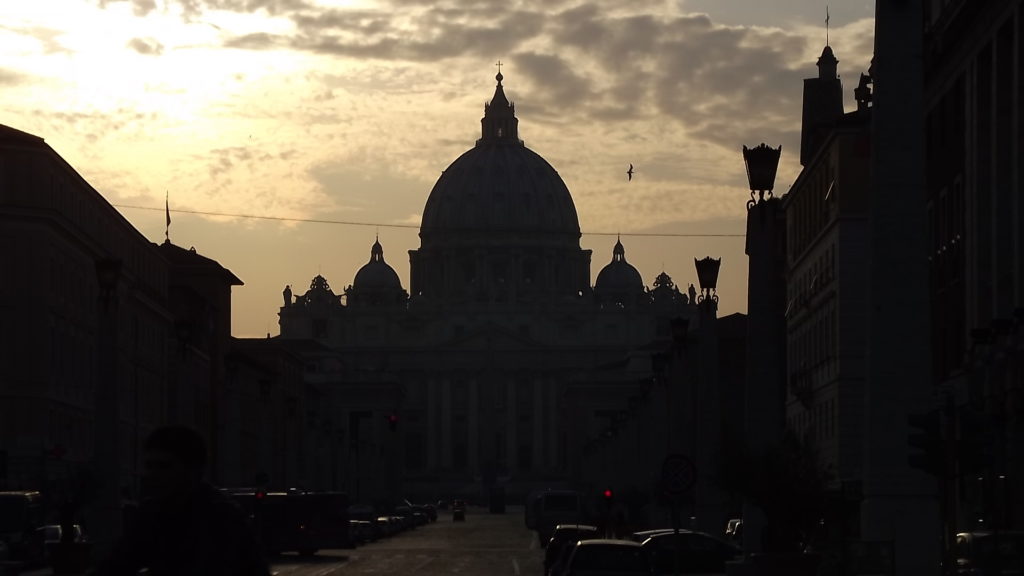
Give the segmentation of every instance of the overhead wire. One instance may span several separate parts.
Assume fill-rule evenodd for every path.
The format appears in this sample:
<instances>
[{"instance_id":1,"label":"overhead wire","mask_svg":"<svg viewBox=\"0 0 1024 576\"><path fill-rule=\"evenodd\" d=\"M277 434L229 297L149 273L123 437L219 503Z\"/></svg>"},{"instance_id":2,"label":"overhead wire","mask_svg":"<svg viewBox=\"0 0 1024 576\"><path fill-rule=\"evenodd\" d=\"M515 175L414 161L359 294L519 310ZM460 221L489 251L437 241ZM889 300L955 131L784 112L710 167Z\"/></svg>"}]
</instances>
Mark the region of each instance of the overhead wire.
<instances>
[{"instance_id":1,"label":"overhead wire","mask_svg":"<svg viewBox=\"0 0 1024 576\"><path fill-rule=\"evenodd\" d=\"M168 209L164 207L154 207L119 204L112 204L117 208L156 211L168 211L174 213L262 220L309 223L404 229L420 229L418 224L394 224L311 218L303 218L246 214L195 210L175 209ZM745 237L745 234L733 234L725 233L713 234L709 233L635 232L590 232L582 231L581 235L598 236L655 237Z\"/></svg>"}]
</instances>

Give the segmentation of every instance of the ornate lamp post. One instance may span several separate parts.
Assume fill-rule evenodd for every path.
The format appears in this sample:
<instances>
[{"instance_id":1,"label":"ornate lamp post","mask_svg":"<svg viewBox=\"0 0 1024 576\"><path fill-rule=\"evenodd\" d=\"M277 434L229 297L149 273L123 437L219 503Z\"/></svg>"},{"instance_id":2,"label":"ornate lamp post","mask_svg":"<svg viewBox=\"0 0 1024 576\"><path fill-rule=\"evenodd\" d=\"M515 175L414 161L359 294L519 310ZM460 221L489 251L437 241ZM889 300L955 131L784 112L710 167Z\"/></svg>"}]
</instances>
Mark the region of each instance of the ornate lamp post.
<instances>
[{"instance_id":1,"label":"ornate lamp post","mask_svg":"<svg viewBox=\"0 0 1024 576\"><path fill-rule=\"evenodd\" d=\"M721 259L714 259L710 257L706 257L700 261L695 258L695 266L697 271L699 283L701 287L701 293L697 299L697 303L712 302L717 305L718 301L718 297L716 291L719 272L721 263Z\"/></svg>"},{"instance_id":2,"label":"ornate lamp post","mask_svg":"<svg viewBox=\"0 0 1024 576\"><path fill-rule=\"evenodd\" d=\"M748 210L755 204L765 201L766 191L769 199L773 197L772 192L782 149L781 145L776 149L770 147L763 143L753 148L743 147L743 154L752 198L747 203ZM754 193L759 192L759 198L755 200Z\"/></svg>"},{"instance_id":3,"label":"ornate lamp post","mask_svg":"<svg viewBox=\"0 0 1024 576\"><path fill-rule=\"evenodd\" d=\"M786 343L784 254L782 250L785 224L781 201L772 194L782 147L772 148L763 143L752 148L743 147L743 156L750 189L750 198L746 204L748 210L745 252L748 256L746 378L744 389L745 402L744 437L745 452L752 454L771 453L780 447L785 424L785 407L784 403ZM764 509L747 493L743 507L743 549L749 555L773 551L762 547L762 534L772 533L778 527L770 526Z\"/></svg>"}]
</instances>

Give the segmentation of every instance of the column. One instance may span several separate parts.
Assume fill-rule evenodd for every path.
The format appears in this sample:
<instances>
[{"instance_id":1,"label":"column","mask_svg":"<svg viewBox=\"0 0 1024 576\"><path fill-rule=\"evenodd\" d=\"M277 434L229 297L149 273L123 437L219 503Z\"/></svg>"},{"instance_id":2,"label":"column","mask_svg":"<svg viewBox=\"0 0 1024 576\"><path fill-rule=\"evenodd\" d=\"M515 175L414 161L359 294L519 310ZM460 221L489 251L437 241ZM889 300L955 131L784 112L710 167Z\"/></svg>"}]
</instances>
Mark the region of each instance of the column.
<instances>
[{"instance_id":1,"label":"column","mask_svg":"<svg viewBox=\"0 0 1024 576\"><path fill-rule=\"evenodd\" d=\"M940 525L935 480L908 466L908 412L929 408L932 387L927 263L923 155L922 10L922 0L906 0L899 2L876 2L872 155L872 183L870 198L869 300L864 427L863 501L861 508L862 540L892 542L895 574L920 576L935 574L940 560Z\"/></svg>"}]
</instances>

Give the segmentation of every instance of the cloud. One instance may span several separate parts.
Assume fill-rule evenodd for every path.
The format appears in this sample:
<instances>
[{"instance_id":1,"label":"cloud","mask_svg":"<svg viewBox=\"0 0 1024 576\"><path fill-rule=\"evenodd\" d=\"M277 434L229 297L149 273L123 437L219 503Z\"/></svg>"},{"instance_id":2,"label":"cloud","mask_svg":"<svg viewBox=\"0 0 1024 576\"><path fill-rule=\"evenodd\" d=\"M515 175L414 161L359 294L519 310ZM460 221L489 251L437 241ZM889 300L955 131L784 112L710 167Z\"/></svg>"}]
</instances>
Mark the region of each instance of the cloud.
<instances>
[{"instance_id":1,"label":"cloud","mask_svg":"<svg viewBox=\"0 0 1024 576\"><path fill-rule=\"evenodd\" d=\"M143 55L159 55L163 53L164 46L157 40L150 38L145 39L136 37L128 41L127 46L128 47Z\"/></svg>"},{"instance_id":2,"label":"cloud","mask_svg":"<svg viewBox=\"0 0 1024 576\"><path fill-rule=\"evenodd\" d=\"M24 27L0 25L0 30L6 30L16 34L30 37L39 42L43 49L43 53L47 55L62 53L71 53L69 49L59 42L59 38L65 34L64 31L42 26L30 26Z\"/></svg>"},{"instance_id":3,"label":"cloud","mask_svg":"<svg viewBox=\"0 0 1024 576\"><path fill-rule=\"evenodd\" d=\"M146 16L157 8L156 0L99 0L99 6L105 9L108 4L124 2L127 2L131 5L133 13L137 16L143 17Z\"/></svg>"},{"instance_id":4,"label":"cloud","mask_svg":"<svg viewBox=\"0 0 1024 576\"><path fill-rule=\"evenodd\" d=\"M8 69L4 68L0 68L0 86L13 86L25 83L29 80L29 76L18 71Z\"/></svg>"}]
</instances>

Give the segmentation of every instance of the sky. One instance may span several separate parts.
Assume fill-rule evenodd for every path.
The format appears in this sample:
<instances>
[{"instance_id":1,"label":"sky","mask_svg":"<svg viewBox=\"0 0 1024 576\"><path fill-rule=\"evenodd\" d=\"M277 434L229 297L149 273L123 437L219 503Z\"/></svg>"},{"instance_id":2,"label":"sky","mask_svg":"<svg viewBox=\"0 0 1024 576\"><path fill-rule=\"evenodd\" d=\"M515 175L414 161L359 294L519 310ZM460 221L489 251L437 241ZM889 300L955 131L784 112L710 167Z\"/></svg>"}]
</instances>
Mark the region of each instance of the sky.
<instances>
[{"instance_id":1,"label":"sky","mask_svg":"<svg viewBox=\"0 0 1024 576\"><path fill-rule=\"evenodd\" d=\"M506 96L516 104L520 138L559 172L574 198L583 234L581 247L593 250L591 279L610 261L616 233L621 233L627 257L649 285L664 270L683 288L697 282L693 258L722 257L719 315L746 311L745 201L750 198L740 149L763 142L783 148L775 194L783 195L798 174L802 79L817 75L815 62L826 42L825 17L829 13L829 41L838 59L848 111L858 76L871 63L874 0L747 0L59 0L0 2L0 123L40 136L152 242L163 242L165 193L172 208L170 241L219 261L246 283L233 289L233 335L247 337L278 333L277 316L285 284L301 295L318 273L340 294L367 260L378 233L386 257L408 289L408 251L419 247L418 227L425 201L441 172L478 139L483 106L493 94L499 59ZM203 215L179 211L355 223L335 224ZM636 167L632 182L625 177L629 163ZM656 233L693 236L630 236Z\"/></svg>"}]
</instances>

